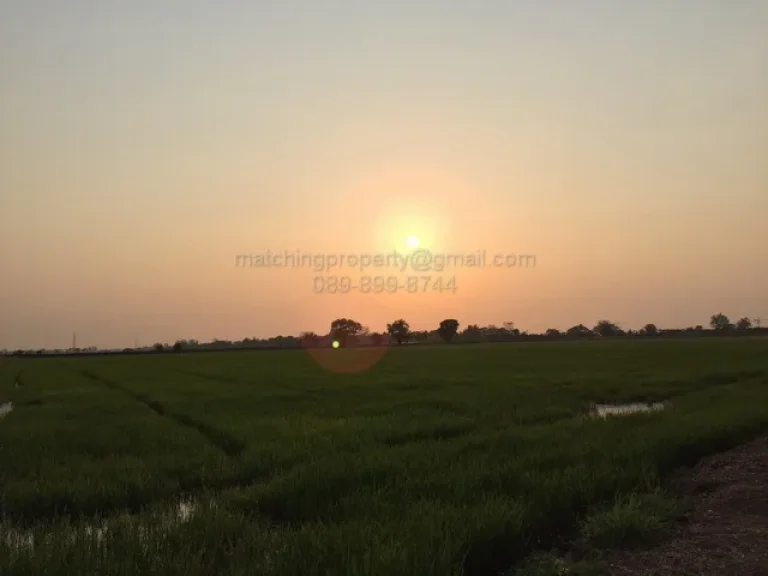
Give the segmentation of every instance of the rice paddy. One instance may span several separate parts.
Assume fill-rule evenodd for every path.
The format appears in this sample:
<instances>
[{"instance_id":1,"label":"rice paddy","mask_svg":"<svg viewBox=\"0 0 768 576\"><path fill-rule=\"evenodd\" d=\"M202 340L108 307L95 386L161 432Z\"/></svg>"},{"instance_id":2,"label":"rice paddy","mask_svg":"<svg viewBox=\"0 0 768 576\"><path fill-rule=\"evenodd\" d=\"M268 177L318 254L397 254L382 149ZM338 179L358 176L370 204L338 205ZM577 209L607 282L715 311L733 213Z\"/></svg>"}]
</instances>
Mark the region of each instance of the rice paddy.
<instances>
[{"instance_id":1,"label":"rice paddy","mask_svg":"<svg viewBox=\"0 0 768 576\"><path fill-rule=\"evenodd\" d=\"M325 575L467 576L530 573L530 561L539 554L578 538L597 548L625 545L627 534L658 532L669 509L663 483L676 468L751 439L768 429L768 338L529 343L391 348L368 370L352 373L331 372L306 351L280 351L34 359L6 358L0 369L0 445L0 574ZM595 419L594 406L633 403L663 407Z\"/></svg>"}]
</instances>

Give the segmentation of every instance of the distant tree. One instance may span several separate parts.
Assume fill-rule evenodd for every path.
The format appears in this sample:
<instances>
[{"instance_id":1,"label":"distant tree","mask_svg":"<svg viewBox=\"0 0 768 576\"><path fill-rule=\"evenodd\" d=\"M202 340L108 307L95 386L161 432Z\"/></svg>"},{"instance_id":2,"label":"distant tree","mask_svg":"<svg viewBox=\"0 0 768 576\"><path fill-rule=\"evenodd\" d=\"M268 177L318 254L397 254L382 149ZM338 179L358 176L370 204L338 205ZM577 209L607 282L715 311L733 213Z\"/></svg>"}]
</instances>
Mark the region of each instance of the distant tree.
<instances>
[{"instance_id":1,"label":"distant tree","mask_svg":"<svg viewBox=\"0 0 768 576\"><path fill-rule=\"evenodd\" d=\"M600 336L605 337L616 336L621 334L621 330L616 324L611 322L607 320L600 320L592 331Z\"/></svg>"},{"instance_id":2,"label":"distant tree","mask_svg":"<svg viewBox=\"0 0 768 576\"><path fill-rule=\"evenodd\" d=\"M440 324L438 329L438 333L445 342L450 343L458 331L459 323L456 319L444 319Z\"/></svg>"},{"instance_id":3,"label":"distant tree","mask_svg":"<svg viewBox=\"0 0 768 576\"><path fill-rule=\"evenodd\" d=\"M710 325L714 330L723 331L728 329L732 327L732 326L728 317L721 313L711 315L710 321Z\"/></svg>"},{"instance_id":4,"label":"distant tree","mask_svg":"<svg viewBox=\"0 0 768 576\"><path fill-rule=\"evenodd\" d=\"M428 340L430 335L429 331L424 330L422 331L411 331L409 335L411 340L415 342L424 342Z\"/></svg>"},{"instance_id":5,"label":"distant tree","mask_svg":"<svg viewBox=\"0 0 768 576\"><path fill-rule=\"evenodd\" d=\"M364 327L359 323L351 319L343 318L335 319L331 324L330 333L332 338L337 341L342 345L346 345L352 343L352 341L364 331Z\"/></svg>"},{"instance_id":6,"label":"distant tree","mask_svg":"<svg viewBox=\"0 0 768 576\"><path fill-rule=\"evenodd\" d=\"M302 332L300 335L300 339L303 344L308 347L313 347L317 345L319 341L318 335L313 332L309 331L307 332Z\"/></svg>"},{"instance_id":7,"label":"distant tree","mask_svg":"<svg viewBox=\"0 0 768 576\"><path fill-rule=\"evenodd\" d=\"M545 336L553 338L561 336L562 334L558 329L552 328L550 328L545 331Z\"/></svg>"},{"instance_id":8,"label":"distant tree","mask_svg":"<svg viewBox=\"0 0 768 576\"><path fill-rule=\"evenodd\" d=\"M492 335L496 335L504 337L515 337L521 334L520 330L516 328L513 322L508 321L504 322L501 328L497 328L493 325L488 327L489 331Z\"/></svg>"},{"instance_id":9,"label":"distant tree","mask_svg":"<svg viewBox=\"0 0 768 576\"><path fill-rule=\"evenodd\" d=\"M164 345L160 343L155 343L153 347L154 350L160 352L164 350Z\"/></svg>"},{"instance_id":10,"label":"distant tree","mask_svg":"<svg viewBox=\"0 0 768 576\"><path fill-rule=\"evenodd\" d=\"M372 334L371 335L371 340L373 345L376 346L381 346L384 342L384 335L380 333L376 332Z\"/></svg>"},{"instance_id":11,"label":"distant tree","mask_svg":"<svg viewBox=\"0 0 768 576\"><path fill-rule=\"evenodd\" d=\"M391 338L392 338L400 345L407 340L410 334L410 329L409 325L405 320L401 318L387 325L387 332Z\"/></svg>"},{"instance_id":12,"label":"distant tree","mask_svg":"<svg viewBox=\"0 0 768 576\"><path fill-rule=\"evenodd\" d=\"M465 334L477 334L481 332L481 329L479 325L475 324L470 324L464 329L462 333Z\"/></svg>"},{"instance_id":13,"label":"distant tree","mask_svg":"<svg viewBox=\"0 0 768 576\"><path fill-rule=\"evenodd\" d=\"M659 331L655 324L649 323L644 326L641 330L641 334L648 336L657 336L659 333Z\"/></svg>"},{"instance_id":14,"label":"distant tree","mask_svg":"<svg viewBox=\"0 0 768 576\"><path fill-rule=\"evenodd\" d=\"M182 340L178 341L176 341L173 346L173 351L176 352L181 352L185 347L185 342Z\"/></svg>"},{"instance_id":15,"label":"distant tree","mask_svg":"<svg viewBox=\"0 0 768 576\"><path fill-rule=\"evenodd\" d=\"M589 337L595 334L588 328L582 324L580 324L570 328L566 331L566 335L570 337Z\"/></svg>"},{"instance_id":16,"label":"distant tree","mask_svg":"<svg viewBox=\"0 0 768 576\"><path fill-rule=\"evenodd\" d=\"M752 327L752 323L750 319L746 317L742 317L744 318L739 319L736 324L736 329L741 330L747 330L751 328Z\"/></svg>"},{"instance_id":17,"label":"distant tree","mask_svg":"<svg viewBox=\"0 0 768 576\"><path fill-rule=\"evenodd\" d=\"M694 331L699 332L703 332L704 329L702 325L696 325L694 329Z\"/></svg>"}]
</instances>

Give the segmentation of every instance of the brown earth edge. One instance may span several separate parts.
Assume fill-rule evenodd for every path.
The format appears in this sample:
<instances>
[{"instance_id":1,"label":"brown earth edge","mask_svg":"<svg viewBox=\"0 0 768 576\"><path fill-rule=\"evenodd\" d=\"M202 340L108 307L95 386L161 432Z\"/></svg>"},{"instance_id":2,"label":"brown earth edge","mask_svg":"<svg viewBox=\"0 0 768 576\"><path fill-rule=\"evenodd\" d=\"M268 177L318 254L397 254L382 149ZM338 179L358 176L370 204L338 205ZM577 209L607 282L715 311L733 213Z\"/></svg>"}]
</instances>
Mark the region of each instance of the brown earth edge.
<instances>
[{"instance_id":1,"label":"brown earth edge","mask_svg":"<svg viewBox=\"0 0 768 576\"><path fill-rule=\"evenodd\" d=\"M704 459L692 469L675 479L674 486L689 503L688 511L659 545L645 550L621 551L613 552L604 558L605 566L611 575L652 576L768 576L768 438L760 438L734 449Z\"/></svg>"}]
</instances>

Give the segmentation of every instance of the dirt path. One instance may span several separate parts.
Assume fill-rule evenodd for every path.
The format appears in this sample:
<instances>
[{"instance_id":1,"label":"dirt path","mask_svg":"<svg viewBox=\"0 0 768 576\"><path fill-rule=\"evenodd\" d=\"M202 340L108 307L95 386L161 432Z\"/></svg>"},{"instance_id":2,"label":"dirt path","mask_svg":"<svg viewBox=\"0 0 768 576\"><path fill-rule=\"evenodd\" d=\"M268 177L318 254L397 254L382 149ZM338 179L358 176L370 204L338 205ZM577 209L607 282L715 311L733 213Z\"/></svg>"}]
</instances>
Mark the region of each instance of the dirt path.
<instances>
[{"instance_id":1,"label":"dirt path","mask_svg":"<svg viewBox=\"0 0 768 576\"><path fill-rule=\"evenodd\" d=\"M662 544L649 550L616 553L609 556L608 564L611 574L641 576L659 575L670 576L768 576L768 439L763 438L733 450L705 459L683 480L677 482L684 493L691 498L692 507L685 519Z\"/></svg>"}]
</instances>

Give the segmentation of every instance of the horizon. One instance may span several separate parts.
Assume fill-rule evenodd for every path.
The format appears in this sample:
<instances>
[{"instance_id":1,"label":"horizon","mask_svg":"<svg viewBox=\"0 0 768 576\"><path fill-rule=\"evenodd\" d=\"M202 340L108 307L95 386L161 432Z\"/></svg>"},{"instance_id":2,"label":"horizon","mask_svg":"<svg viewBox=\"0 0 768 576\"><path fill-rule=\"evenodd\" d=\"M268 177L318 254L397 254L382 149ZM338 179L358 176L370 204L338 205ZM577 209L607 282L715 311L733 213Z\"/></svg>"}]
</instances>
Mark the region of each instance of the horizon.
<instances>
[{"instance_id":1,"label":"horizon","mask_svg":"<svg viewBox=\"0 0 768 576\"><path fill-rule=\"evenodd\" d=\"M545 330L531 331L509 322L479 324L471 322L465 323L458 321L457 335L466 334L469 327L476 326L480 331L491 329L520 331L515 338L535 337L546 336L548 331L552 329L556 330L564 337L570 328L584 327L595 333L600 323L607 322L622 332L612 337L623 337L634 334L640 334L651 325L660 337L666 332L685 332L689 330L717 331L722 330L712 325L712 319L723 313L716 313L711 316L709 322L684 326L668 327L651 322L638 326L627 326L622 323L604 319L591 323L580 323L566 328L553 326ZM219 342L238 344L246 341L269 342L277 338L284 338L300 341L306 336L312 336L322 339L333 338L333 329L329 326L327 331L314 331L308 330L292 334L285 333L262 337L246 336L230 339L213 338L204 340L187 337L178 337L168 341L157 341L150 343L141 343L137 340L133 346L117 347L101 347L89 344L78 346L75 337L71 343L76 345L33 349L15 349L0 348L0 351L10 354L19 350L31 351L38 350L53 352L77 350L82 351L92 350L105 351L138 350L151 349L159 344L169 348L177 343L194 343L200 346L204 346ZM745 328L741 328L736 324L746 319L750 324L745 330L768 330L768 326L762 326L762 321L768 321L768 318L740 316L732 317L725 314L726 320L730 321L730 328L737 332L743 332ZM408 323L406 319L399 318L392 321L405 320L408 325L408 342L418 334L434 335L439 333L439 324L431 328L415 328ZM386 326L382 329L373 328L361 322L362 332L359 337L382 336L392 339L393 335L389 334Z\"/></svg>"},{"instance_id":2,"label":"horizon","mask_svg":"<svg viewBox=\"0 0 768 576\"><path fill-rule=\"evenodd\" d=\"M372 329L404 317L414 330L433 329L445 317L480 326L509 322L535 333L608 319L627 327L706 326L711 315L722 312L731 319L768 317L768 35L768 3L752 0L729 6L712 0L613 5L601 0L548 0L535 5L425 1L416 5L399 1L363 7L333 0L320 4L297 0L265 9L225 1L215 5L101 4L76 0L58 8L31 2L0 5L0 125L0 350L68 348L74 331L83 347L126 348L140 342L236 340L325 331L335 317L353 318ZM446 255L487 253L484 265L451 264L441 270L360 263L362 255L421 252ZM322 255L324 266L237 266L239 256L287 252ZM343 276L356 286L343 295L324 293ZM356 264L327 265L328 256L357 255ZM407 291L408 278L429 276L426 288ZM516 264L495 266L493 258L513 255ZM363 293L363 282L383 289Z\"/></svg>"}]
</instances>

